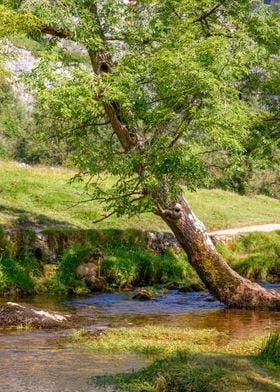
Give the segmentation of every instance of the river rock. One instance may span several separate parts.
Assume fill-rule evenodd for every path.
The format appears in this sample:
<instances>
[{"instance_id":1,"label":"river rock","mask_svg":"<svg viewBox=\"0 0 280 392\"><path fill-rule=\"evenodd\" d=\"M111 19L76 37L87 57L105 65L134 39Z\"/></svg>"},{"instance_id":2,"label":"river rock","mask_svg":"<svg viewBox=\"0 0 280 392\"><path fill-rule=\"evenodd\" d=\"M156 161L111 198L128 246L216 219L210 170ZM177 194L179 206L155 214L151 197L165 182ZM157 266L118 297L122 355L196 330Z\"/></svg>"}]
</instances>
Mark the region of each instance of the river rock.
<instances>
[{"instance_id":1,"label":"river rock","mask_svg":"<svg viewBox=\"0 0 280 392\"><path fill-rule=\"evenodd\" d=\"M137 292L137 293L133 295L132 299L137 300L143 301L147 301L152 299L152 295L146 291L141 291Z\"/></svg>"},{"instance_id":2,"label":"river rock","mask_svg":"<svg viewBox=\"0 0 280 392\"><path fill-rule=\"evenodd\" d=\"M171 283L167 283L165 286L166 289L171 290L176 290L180 288L180 284L176 282L169 282Z\"/></svg>"},{"instance_id":3,"label":"river rock","mask_svg":"<svg viewBox=\"0 0 280 392\"><path fill-rule=\"evenodd\" d=\"M11 327L22 326L40 328L46 328L69 327L70 323L71 316L69 315L58 312L37 308L25 303L18 303L8 302L0 306L0 327Z\"/></svg>"},{"instance_id":4,"label":"river rock","mask_svg":"<svg viewBox=\"0 0 280 392\"><path fill-rule=\"evenodd\" d=\"M98 248L94 248L89 254L76 269L76 273L77 277L81 279L85 279L90 285L92 289L99 290L103 289L105 284L104 280L100 276L101 262L103 258L102 252Z\"/></svg>"},{"instance_id":5,"label":"river rock","mask_svg":"<svg viewBox=\"0 0 280 392\"><path fill-rule=\"evenodd\" d=\"M203 284L198 283L196 284L190 284L182 287L177 291L182 292L196 292L205 291L205 288Z\"/></svg>"}]
</instances>

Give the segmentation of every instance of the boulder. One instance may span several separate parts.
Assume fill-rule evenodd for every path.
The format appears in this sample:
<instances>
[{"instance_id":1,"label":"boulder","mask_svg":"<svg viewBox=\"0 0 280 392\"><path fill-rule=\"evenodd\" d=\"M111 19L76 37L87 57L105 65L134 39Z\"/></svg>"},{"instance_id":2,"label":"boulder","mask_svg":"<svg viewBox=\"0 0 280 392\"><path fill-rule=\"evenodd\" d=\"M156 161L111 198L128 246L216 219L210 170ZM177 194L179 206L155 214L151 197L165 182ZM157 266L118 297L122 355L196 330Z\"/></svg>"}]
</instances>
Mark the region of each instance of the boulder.
<instances>
[{"instance_id":1,"label":"boulder","mask_svg":"<svg viewBox=\"0 0 280 392\"><path fill-rule=\"evenodd\" d=\"M34 307L28 304L20 303L8 302L0 306L0 327L12 327L23 326L37 328L48 328L69 327L70 325L71 316L70 315Z\"/></svg>"}]
</instances>

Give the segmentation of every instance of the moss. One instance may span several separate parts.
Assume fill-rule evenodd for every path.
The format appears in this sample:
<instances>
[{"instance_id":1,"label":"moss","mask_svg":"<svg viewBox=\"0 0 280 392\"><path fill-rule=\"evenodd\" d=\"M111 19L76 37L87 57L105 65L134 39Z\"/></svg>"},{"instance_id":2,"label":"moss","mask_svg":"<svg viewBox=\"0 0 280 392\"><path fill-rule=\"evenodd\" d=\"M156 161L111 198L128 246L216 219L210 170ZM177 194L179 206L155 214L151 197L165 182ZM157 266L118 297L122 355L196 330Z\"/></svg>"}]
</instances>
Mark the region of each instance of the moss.
<instances>
[{"instance_id":1,"label":"moss","mask_svg":"<svg viewBox=\"0 0 280 392\"><path fill-rule=\"evenodd\" d=\"M34 245L36 237L36 233L32 229L19 227L16 230L16 255L18 259L20 259L24 260L34 256Z\"/></svg>"}]
</instances>

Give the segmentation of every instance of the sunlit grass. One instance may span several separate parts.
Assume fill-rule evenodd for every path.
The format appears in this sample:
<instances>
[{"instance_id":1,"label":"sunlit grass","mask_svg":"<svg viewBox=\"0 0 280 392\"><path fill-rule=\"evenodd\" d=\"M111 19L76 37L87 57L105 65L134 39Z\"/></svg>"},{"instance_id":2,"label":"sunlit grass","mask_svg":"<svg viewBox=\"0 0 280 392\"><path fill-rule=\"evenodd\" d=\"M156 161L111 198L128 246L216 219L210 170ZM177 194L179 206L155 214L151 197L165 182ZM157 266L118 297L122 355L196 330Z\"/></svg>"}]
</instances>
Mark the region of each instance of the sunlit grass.
<instances>
[{"instance_id":1,"label":"sunlit grass","mask_svg":"<svg viewBox=\"0 0 280 392\"><path fill-rule=\"evenodd\" d=\"M94 350L100 351L119 352L129 352L146 355L155 355L164 356L175 353L179 350L190 350L194 352L200 351L202 348L210 350L215 348L218 342L226 342L228 339L227 335L214 329L206 329L196 330L188 328L185 329L176 327L153 326L147 325L147 326L136 328L116 328L107 330L106 333L95 338L87 338L84 329L74 332L71 336L72 342L82 344Z\"/></svg>"},{"instance_id":2,"label":"sunlit grass","mask_svg":"<svg viewBox=\"0 0 280 392\"><path fill-rule=\"evenodd\" d=\"M112 385L119 390L130 392L180 392L195 391L199 392L258 391L280 391L280 375L279 368L267 367L265 361L258 360L260 350L266 340L266 336L260 336L244 341L229 344L227 335L214 329L191 329L150 326L141 327L110 329L95 337L90 337L89 333L83 329L74 332L69 339L69 345L83 345L94 351L103 352L126 352L143 355L151 361L150 365L137 372L93 378L92 382L101 385Z\"/></svg>"},{"instance_id":3,"label":"sunlit grass","mask_svg":"<svg viewBox=\"0 0 280 392\"><path fill-rule=\"evenodd\" d=\"M223 244L217 244L218 250L222 253L225 258L233 267L237 271L243 276L249 279L257 281L279 281L280 275L280 231L274 231L276 232L264 233L258 232L245 234L240 237L240 239Z\"/></svg>"},{"instance_id":4,"label":"sunlit grass","mask_svg":"<svg viewBox=\"0 0 280 392\"><path fill-rule=\"evenodd\" d=\"M126 217L113 217L98 224L91 223L100 217L103 212L103 206L96 202L91 202L78 204L76 203L88 198L84 193L82 184L69 182L75 173L72 169L54 168L40 166L31 168L22 168L15 163L1 161L0 166L0 224L11 224L16 220L26 218L37 223L49 226L60 225L72 226L82 228L107 228L111 227L123 229L132 228L143 230L167 230L165 224L157 217L151 214L144 214L140 217L134 217L130 219ZM278 223L280 219L279 201L264 196L252 197L247 197L220 190L202 190L192 193L186 192L189 201L199 218L203 220L209 230L266 223Z\"/></svg>"}]
</instances>

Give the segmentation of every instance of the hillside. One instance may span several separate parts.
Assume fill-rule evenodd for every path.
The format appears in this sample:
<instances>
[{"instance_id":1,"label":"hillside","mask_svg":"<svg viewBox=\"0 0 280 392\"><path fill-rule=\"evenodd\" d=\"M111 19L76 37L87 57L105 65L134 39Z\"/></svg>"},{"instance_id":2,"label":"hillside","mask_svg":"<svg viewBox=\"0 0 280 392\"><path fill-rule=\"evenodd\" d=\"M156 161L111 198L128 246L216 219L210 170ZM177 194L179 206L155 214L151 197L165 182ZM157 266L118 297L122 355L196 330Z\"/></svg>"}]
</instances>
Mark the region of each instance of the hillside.
<instances>
[{"instance_id":1,"label":"hillside","mask_svg":"<svg viewBox=\"0 0 280 392\"><path fill-rule=\"evenodd\" d=\"M69 180L76 173L68 169L38 166L32 167L21 167L18 163L1 161L0 166L0 225L10 225L20 219L27 219L38 224L56 226L69 226L83 228L136 228L146 230L165 230L166 226L156 217L151 214L144 214L140 217L134 217L130 219L126 217L113 217L97 224L92 224L94 220L98 219L102 213L102 206L95 202L79 203L87 197L84 193L82 184L76 183L70 184ZM193 193L186 193L188 199L197 215L206 225L209 230L267 223L280 223L279 201L274 199L263 196L246 197L237 195L233 193L220 190L201 190Z\"/></svg>"}]
</instances>

